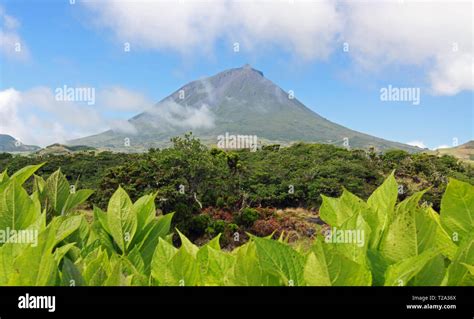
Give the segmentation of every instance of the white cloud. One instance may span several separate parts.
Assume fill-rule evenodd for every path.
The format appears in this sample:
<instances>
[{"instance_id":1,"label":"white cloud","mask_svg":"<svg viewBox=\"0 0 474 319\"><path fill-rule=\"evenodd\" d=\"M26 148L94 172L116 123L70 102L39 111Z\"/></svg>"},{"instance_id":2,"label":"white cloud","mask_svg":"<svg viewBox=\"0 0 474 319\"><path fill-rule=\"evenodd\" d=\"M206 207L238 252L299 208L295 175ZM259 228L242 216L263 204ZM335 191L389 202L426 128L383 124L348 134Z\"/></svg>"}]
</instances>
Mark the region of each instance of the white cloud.
<instances>
[{"instance_id":1,"label":"white cloud","mask_svg":"<svg viewBox=\"0 0 474 319\"><path fill-rule=\"evenodd\" d=\"M137 133L137 128L127 120L110 120L109 123L110 129L111 129L117 132L133 135Z\"/></svg>"},{"instance_id":2,"label":"white cloud","mask_svg":"<svg viewBox=\"0 0 474 319\"><path fill-rule=\"evenodd\" d=\"M474 57L472 53L464 53L462 54L453 54L449 57L443 57L439 58L435 67L430 73L430 78L433 90L435 94L444 95L453 95L458 93L463 90L474 90Z\"/></svg>"},{"instance_id":3,"label":"white cloud","mask_svg":"<svg viewBox=\"0 0 474 319\"><path fill-rule=\"evenodd\" d=\"M148 107L150 116L154 116L156 125L163 126L169 125L189 129L214 127L214 115L206 104L198 108L183 106L172 101L166 102L155 108L151 108L147 98L141 94L122 88L107 88L98 92L98 98L102 97L105 104L103 109L99 98L96 105L91 106L85 102L57 101L51 88L43 87L35 87L22 92L12 88L0 91L0 134L9 134L23 143L44 146L54 143L64 143L69 140L102 132L110 128L117 131L129 134L136 134L136 127L126 120L114 119L98 110L114 109L117 114L121 111L130 111L130 106L137 110L141 104L145 111ZM126 103L121 105L120 99L126 99L130 104Z\"/></svg>"},{"instance_id":4,"label":"white cloud","mask_svg":"<svg viewBox=\"0 0 474 319\"><path fill-rule=\"evenodd\" d=\"M421 148L427 148L427 146L425 145L423 141L418 140L414 140L414 141L407 142L406 144L413 146L415 146Z\"/></svg>"},{"instance_id":5,"label":"white cloud","mask_svg":"<svg viewBox=\"0 0 474 319\"><path fill-rule=\"evenodd\" d=\"M370 4L358 2L345 4L344 9L347 21L343 36L344 40L350 44L350 52L354 59L361 65L365 67L380 70L389 65L414 65L426 70L428 80L434 94L455 94L462 90L473 90L473 49L472 2L454 2L448 1L428 2L410 1L406 0L402 2L396 1L371 2Z\"/></svg>"},{"instance_id":6,"label":"white cloud","mask_svg":"<svg viewBox=\"0 0 474 319\"><path fill-rule=\"evenodd\" d=\"M22 140L30 134L27 126L25 126L21 120L20 121L18 106L21 100L21 93L11 88L1 91L0 92L0 134L7 134L11 135L16 138Z\"/></svg>"},{"instance_id":7,"label":"white cloud","mask_svg":"<svg viewBox=\"0 0 474 319\"><path fill-rule=\"evenodd\" d=\"M4 8L0 5L0 53L6 57L11 59L22 60L27 60L30 56L28 48L25 42L21 37L18 32L20 25L19 21L6 13Z\"/></svg>"},{"instance_id":8,"label":"white cloud","mask_svg":"<svg viewBox=\"0 0 474 319\"><path fill-rule=\"evenodd\" d=\"M38 111L48 114L49 119L56 119L64 125L70 125L85 128L89 127L94 128L102 125L102 119L98 111L96 106L90 106L86 103L73 102L67 101L57 101L51 89L44 87L36 87L22 93L22 102L21 106L26 110Z\"/></svg>"},{"instance_id":9,"label":"white cloud","mask_svg":"<svg viewBox=\"0 0 474 319\"><path fill-rule=\"evenodd\" d=\"M116 111L142 111L152 106L153 102L149 100L146 96L137 92L131 91L125 88L116 86L112 86L101 90L98 95L97 100L97 104L105 108Z\"/></svg>"},{"instance_id":10,"label":"white cloud","mask_svg":"<svg viewBox=\"0 0 474 319\"><path fill-rule=\"evenodd\" d=\"M203 104L200 108L184 106L174 102L175 101L167 101L162 103L161 103L156 107L149 110L148 113L152 115L155 118L154 123L157 127L170 124L169 125L188 129L207 128L212 128L215 123L214 113L210 109L208 105Z\"/></svg>"},{"instance_id":11,"label":"white cloud","mask_svg":"<svg viewBox=\"0 0 474 319\"><path fill-rule=\"evenodd\" d=\"M23 92L10 88L0 92L0 133L11 135L26 144L32 144L44 146L56 142L64 142L69 139L78 137L88 134L95 133L104 129L104 122L98 112L92 107L83 104L79 104L71 102L57 101L53 93L49 88L43 87L36 87Z\"/></svg>"},{"instance_id":12,"label":"white cloud","mask_svg":"<svg viewBox=\"0 0 474 319\"><path fill-rule=\"evenodd\" d=\"M130 42L132 51L135 47L157 49L172 49L186 54L193 48L211 47L221 31L222 18L226 16L226 1L214 1L208 5L201 1L187 1L189 2L143 0L138 4L131 1L123 1L105 0L100 2L94 1L87 1L82 3L97 14L95 24L113 29L121 43Z\"/></svg>"},{"instance_id":13,"label":"white cloud","mask_svg":"<svg viewBox=\"0 0 474 319\"><path fill-rule=\"evenodd\" d=\"M341 31L342 23L342 18L336 9L337 2L333 1L319 1L315 2L301 1L252 1L245 2L233 1L229 8L234 26L230 26L232 38L243 42L244 48L249 47L254 50L261 49L266 45L274 45L294 53L303 60L324 59L334 50L336 34Z\"/></svg>"},{"instance_id":14,"label":"white cloud","mask_svg":"<svg viewBox=\"0 0 474 319\"><path fill-rule=\"evenodd\" d=\"M132 2L124 1L105 0L100 2L92 1L84 2L84 5L95 13L95 24L112 30L121 43L130 42L132 50L135 46L139 48L162 50L171 50L186 54L193 55L197 52L210 52L218 40L224 38L229 42L230 51L234 42L239 42L241 49L245 51L259 49L264 45L277 45L286 50L293 51L307 59L324 58L330 53L334 37L341 25L340 18L336 10L336 1L322 0L317 2L297 1L293 3L286 1L232 1L228 0L188 1L169 0L161 1L144 0L138 5Z\"/></svg>"},{"instance_id":15,"label":"white cloud","mask_svg":"<svg viewBox=\"0 0 474 319\"><path fill-rule=\"evenodd\" d=\"M266 48L276 47L291 52L300 60L326 59L336 47L342 50L342 42L349 42L349 53L356 63L366 70L382 71L391 65L408 65L417 67L425 74L425 78L433 93L447 95L455 94L463 90L473 90L473 53L472 2L432 1L331 1L327 0L315 1L232 1L228 0L160 1L144 0L138 5L130 1L84 1L85 6L96 14L92 15L95 24L112 30L119 43L130 42L133 49L171 50L187 55L204 55L212 51L219 40L226 40L231 51L233 42L239 42L241 52L265 52Z\"/></svg>"},{"instance_id":16,"label":"white cloud","mask_svg":"<svg viewBox=\"0 0 474 319\"><path fill-rule=\"evenodd\" d=\"M435 150L448 148L450 148L453 146L445 145L440 145L436 147L433 149Z\"/></svg>"}]
</instances>

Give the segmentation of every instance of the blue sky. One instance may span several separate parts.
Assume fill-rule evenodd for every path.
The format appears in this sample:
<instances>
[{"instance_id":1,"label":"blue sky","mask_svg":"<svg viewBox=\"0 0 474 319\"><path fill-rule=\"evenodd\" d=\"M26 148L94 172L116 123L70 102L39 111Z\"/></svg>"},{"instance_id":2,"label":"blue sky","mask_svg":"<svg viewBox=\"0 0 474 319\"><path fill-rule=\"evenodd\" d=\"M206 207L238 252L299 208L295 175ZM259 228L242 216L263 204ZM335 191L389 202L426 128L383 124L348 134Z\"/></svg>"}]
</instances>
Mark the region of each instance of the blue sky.
<instances>
[{"instance_id":1,"label":"blue sky","mask_svg":"<svg viewBox=\"0 0 474 319\"><path fill-rule=\"evenodd\" d=\"M463 28L462 21L472 22L472 15L454 20L448 10L464 13L465 7L447 4L442 9L416 6L400 9L432 15L439 24L436 28L443 28L437 37L426 35L436 27L410 19L410 14L384 18L383 14L394 8L377 7L381 16L380 28L392 31L382 35L376 21L363 26L361 20L371 4L361 4L356 8L347 8L349 4L323 1L314 8L283 8L254 7L244 10L231 5L207 10L202 2L176 12L180 26L157 23L164 8L129 8L123 2L97 1L71 4L67 1L6 1L1 3L3 42L0 55L0 123L0 133L11 134L27 143L42 144L100 132L140 112L149 103L157 102L190 81L249 63L285 90L293 90L297 98L311 109L330 120L356 130L387 139L434 148L443 145L452 145L454 138L461 144L473 138L472 28ZM93 107L82 103L72 103L63 108L60 103L48 102L54 89L65 85L72 87L93 87L100 98ZM408 101L381 101L380 90L387 86L420 88L420 105ZM268 15L268 19L257 28L252 11ZM230 11L240 16L239 22L231 22L224 12ZM12 52L11 44L22 43L22 52ZM121 91L122 101L114 101L111 93ZM202 22L194 20L201 11L208 15ZM124 42L130 43L131 52L124 52ZM239 42L240 52L234 52L234 42ZM349 43L349 52L343 51L344 43ZM303 21L320 20L306 25ZM83 114L93 120L80 119ZM459 29L466 33L459 36ZM130 105L119 105L129 101Z\"/></svg>"}]
</instances>

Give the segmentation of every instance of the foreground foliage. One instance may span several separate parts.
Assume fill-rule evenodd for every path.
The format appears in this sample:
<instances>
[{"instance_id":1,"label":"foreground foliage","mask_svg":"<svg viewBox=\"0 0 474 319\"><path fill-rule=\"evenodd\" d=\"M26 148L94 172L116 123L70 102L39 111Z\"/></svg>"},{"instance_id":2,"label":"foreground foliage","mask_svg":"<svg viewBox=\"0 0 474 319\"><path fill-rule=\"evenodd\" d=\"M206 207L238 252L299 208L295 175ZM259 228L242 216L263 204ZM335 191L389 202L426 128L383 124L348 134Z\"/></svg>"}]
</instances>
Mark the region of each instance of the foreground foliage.
<instances>
[{"instance_id":1,"label":"foreground foliage","mask_svg":"<svg viewBox=\"0 0 474 319\"><path fill-rule=\"evenodd\" d=\"M91 195L90 190L76 191L58 170L45 181L34 175L35 187L30 196L22 186L40 166L27 166L9 177L6 172L0 174L0 230L4 236L0 236L0 285L88 285L97 286L160 285L169 286L226 285L259 286L263 285L294 286L315 285L319 286L424 285L474 285L474 185L451 179L441 201L441 213L435 212L431 206L419 203L425 191L420 191L397 203L398 186L393 173L364 201L345 189L339 198L322 197L321 217L332 231L332 237L319 235L309 247L289 245L283 236L278 240L251 236L251 240L232 251L221 250L218 236L201 247L196 246L177 230L181 243L179 248L173 246L171 228L172 213L156 217L155 194L145 195L133 203L125 190L119 187L110 198L105 212L95 206L91 220L74 209ZM10 231L30 231L38 236L36 242L19 242L19 236L5 237L5 232ZM336 230L342 231L341 241Z\"/></svg>"}]
</instances>

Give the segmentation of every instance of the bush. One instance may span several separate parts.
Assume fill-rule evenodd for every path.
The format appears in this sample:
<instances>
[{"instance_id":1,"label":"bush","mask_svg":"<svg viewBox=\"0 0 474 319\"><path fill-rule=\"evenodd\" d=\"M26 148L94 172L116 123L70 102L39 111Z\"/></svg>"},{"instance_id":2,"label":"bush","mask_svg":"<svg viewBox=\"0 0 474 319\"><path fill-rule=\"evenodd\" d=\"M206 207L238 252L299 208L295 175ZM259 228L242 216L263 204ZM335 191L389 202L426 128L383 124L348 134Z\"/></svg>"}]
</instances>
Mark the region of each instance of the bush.
<instances>
[{"instance_id":1,"label":"bush","mask_svg":"<svg viewBox=\"0 0 474 319\"><path fill-rule=\"evenodd\" d=\"M189 235L190 229L192 225L193 212L193 208L185 204L180 202L175 205L173 210L174 212L174 223L178 229L182 232L187 235Z\"/></svg>"},{"instance_id":2,"label":"bush","mask_svg":"<svg viewBox=\"0 0 474 319\"><path fill-rule=\"evenodd\" d=\"M207 228L206 231L210 236L214 236L224 232L226 228L226 222L222 220L213 220Z\"/></svg>"},{"instance_id":3,"label":"bush","mask_svg":"<svg viewBox=\"0 0 474 319\"><path fill-rule=\"evenodd\" d=\"M233 234L239 230L239 226L238 225L234 223L231 223L227 225L227 228L230 233Z\"/></svg>"},{"instance_id":4,"label":"bush","mask_svg":"<svg viewBox=\"0 0 474 319\"><path fill-rule=\"evenodd\" d=\"M254 223L256 221L260 218L260 214L259 213L256 209L250 208L244 208L241 212L239 217L238 218L238 223L246 227L251 227Z\"/></svg>"},{"instance_id":5,"label":"bush","mask_svg":"<svg viewBox=\"0 0 474 319\"><path fill-rule=\"evenodd\" d=\"M203 235L211 222L211 220L210 216L204 214L192 217L191 223L189 231L193 234L198 236Z\"/></svg>"},{"instance_id":6,"label":"bush","mask_svg":"<svg viewBox=\"0 0 474 319\"><path fill-rule=\"evenodd\" d=\"M216 207L221 208L221 209L225 207L226 205L226 204L223 198L221 197L219 197L216 202Z\"/></svg>"},{"instance_id":7,"label":"bush","mask_svg":"<svg viewBox=\"0 0 474 319\"><path fill-rule=\"evenodd\" d=\"M263 237L271 235L273 233L278 230L281 226L277 220L273 219L268 219L270 220L260 220L256 221L252 227L252 231L255 235Z\"/></svg>"}]
</instances>

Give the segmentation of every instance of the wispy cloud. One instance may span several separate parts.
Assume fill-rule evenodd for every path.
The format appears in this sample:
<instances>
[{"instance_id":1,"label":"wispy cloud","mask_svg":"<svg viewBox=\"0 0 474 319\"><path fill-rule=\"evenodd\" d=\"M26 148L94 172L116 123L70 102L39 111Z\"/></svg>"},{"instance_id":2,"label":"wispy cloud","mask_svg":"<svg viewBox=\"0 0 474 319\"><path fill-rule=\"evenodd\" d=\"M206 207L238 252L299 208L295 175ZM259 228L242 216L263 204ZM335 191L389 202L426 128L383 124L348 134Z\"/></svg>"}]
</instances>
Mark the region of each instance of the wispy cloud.
<instances>
[{"instance_id":1,"label":"wispy cloud","mask_svg":"<svg viewBox=\"0 0 474 319\"><path fill-rule=\"evenodd\" d=\"M415 146L421 148L427 148L427 147L423 141L419 140L415 140L405 143L412 146Z\"/></svg>"},{"instance_id":2,"label":"wispy cloud","mask_svg":"<svg viewBox=\"0 0 474 319\"><path fill-rule=\"evenodd\" d=\"M169 125L176 127L189 129L210 128L214 127L215 116L208 105L204 104L199 107L192 107L184 106L173 101L167 101L162 103L161 103L156 107L148 110L148 114L152 115L154 119L153 123L158 126Z\"/></svg>"},{"instance_id":3,"label":"wispy cloud","mask_svg":"<svg viewBox=\"0 0 474 319\"><path fill-rule=\"evenodd\" d=\"M22 61L26 61L30 58L30 54L27 45L20 35L18 31L20 27L20 22L14 17L7 14L4 7L0 6L0 53L5 57L9 59Z\"/></svg>"}]
</instances>

